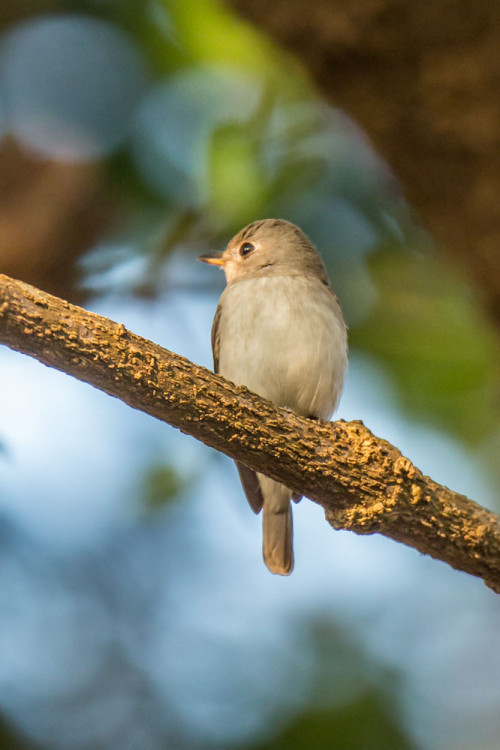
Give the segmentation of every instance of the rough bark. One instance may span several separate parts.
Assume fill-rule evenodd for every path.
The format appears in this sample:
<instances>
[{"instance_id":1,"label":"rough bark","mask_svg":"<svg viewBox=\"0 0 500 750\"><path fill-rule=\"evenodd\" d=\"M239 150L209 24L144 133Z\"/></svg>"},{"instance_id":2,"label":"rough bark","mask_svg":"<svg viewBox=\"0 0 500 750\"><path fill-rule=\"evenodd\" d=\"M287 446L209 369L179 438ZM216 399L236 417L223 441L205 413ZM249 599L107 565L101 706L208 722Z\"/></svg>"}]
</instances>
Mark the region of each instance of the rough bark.
<instances>
[{"instance_id":1,"label":"rough bark","mask_svg":"<svg viewBox=\"0 0 500 750\"><path fill-rule=\"evenodd\" d=\"M231 4L300 58L331 103L344 109L362 126L401 181L405 194L441 246L463 263L500 327L500 214L498 207L500 192L500 106L499 87L500 39L500 4L489 0L436 0L417 3L411 0L317 0L306 9L302 0L231 0Z\"/></svg>"},{"instance_id":2,"label":"rough bark","mask_svg":"<svg viewBox=\"0 0 500 750\"><path fill-rule=\"evenodd\" d=\"M381 533L484 580L495 592L500 592L500 519L488 510L424 476L398 449L373 435L361 422L313 422L284 410L169 351L128 331L124 326L0 274L0 342L90 384L167 423L305 495L324 507L328 521L335 529L348 529L360 534Z\"/></svg>"}]
</instances>

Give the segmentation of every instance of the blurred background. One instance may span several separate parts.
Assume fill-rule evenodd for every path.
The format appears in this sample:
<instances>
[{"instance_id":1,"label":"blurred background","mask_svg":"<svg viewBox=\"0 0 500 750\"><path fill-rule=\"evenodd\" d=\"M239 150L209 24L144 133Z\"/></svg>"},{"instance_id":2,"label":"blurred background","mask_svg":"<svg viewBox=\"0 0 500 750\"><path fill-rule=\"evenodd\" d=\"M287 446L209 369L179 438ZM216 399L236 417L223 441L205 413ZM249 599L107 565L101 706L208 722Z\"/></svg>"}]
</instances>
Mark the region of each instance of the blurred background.
<instances>
[{"instance_id":1,"label":"blurred background","mask_svg":"<svg viewBox=\"0 0 500 750\"><path fill-rule=\"evenodd\" d=\"M500 600L480 582L382 537L360 537L328 527L319 508L306 500L295 508L296 572L288 579L270 576L261 560L260 519L248 510L231 460L91 388L3 347L0 356L0 748L167 750L237 748L306 750L497 750L500 744ZM227 7L211 0L95 1L25 0L3 3L0 24L0 271L83 305L200 364L211 367L210 328L224 276L194 261L200 252L222 247L238 229L257 218L282 217L299 224L321 250L350 328L350 368L338 418L363 420L374 433L391 441L427 475L498 511L500 422L498 334L470 277L438 245L403 197L403 188L354 121L321 98L306 68Z\"/></svg>"}]
</instances>

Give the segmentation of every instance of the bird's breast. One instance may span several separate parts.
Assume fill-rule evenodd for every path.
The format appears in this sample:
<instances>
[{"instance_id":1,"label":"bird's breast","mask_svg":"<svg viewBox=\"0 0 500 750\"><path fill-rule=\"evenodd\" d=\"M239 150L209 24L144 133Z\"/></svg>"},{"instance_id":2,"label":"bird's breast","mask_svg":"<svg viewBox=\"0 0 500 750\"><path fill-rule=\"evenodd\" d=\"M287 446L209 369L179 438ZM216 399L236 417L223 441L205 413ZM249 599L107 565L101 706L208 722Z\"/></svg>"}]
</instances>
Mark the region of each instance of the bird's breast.
<instances>
[{"instance_id":1,"label":"bird's breast","mask_svg":"<svg viewBox=\"0 0 500 750\"><path fill-rule=\"evenodd\" d=\"M220 322L219 372L225 377L240 385L245 385L251 390L281 406L286 406L300 414L328 418L334 409L340 396L347 362L346 331L341 311L331 290L318 280L295 276L269 276L241 280L226 288L221 299L222 307Z\"/></svg>"}]
</instances>

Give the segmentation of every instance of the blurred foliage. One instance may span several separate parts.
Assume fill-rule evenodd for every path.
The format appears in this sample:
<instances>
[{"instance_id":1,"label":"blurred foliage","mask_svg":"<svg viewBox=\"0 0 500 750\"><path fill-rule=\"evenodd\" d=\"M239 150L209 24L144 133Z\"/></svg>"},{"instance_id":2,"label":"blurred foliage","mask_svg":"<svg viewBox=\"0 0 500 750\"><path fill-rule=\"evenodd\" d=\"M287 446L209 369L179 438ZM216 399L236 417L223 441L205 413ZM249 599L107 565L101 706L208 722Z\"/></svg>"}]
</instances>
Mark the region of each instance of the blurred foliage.
<instances>
[{"instance_id":1,"label":"blurred foliage","mask_svg":"<svg viewBox=\"0 0 500 750\"><path fill-rule=\"evenodd\" d=\"M11 722L7 721L0 713L0 746L1 750L40 750L40 744L30 741L26 738L12 726Z\"/></svg>"},{"instance_id":2,"label":"blurred foliage","mask_svg":"<svg viewBox=\"0 0 500 750\"><path fill-rule=\"evenodd\" d=\"M371 257L369 264L370 274L377 291L372 311L363 324L351 329L351 345L369 353L388 368L397 386L400 404L418 422L431 423L454 434L467 444L477 445L498 427L497 405L500 362L498 339L480 310L478 301L474 299L462 280L433 253L379 252Z\"/></svg>"},{"instance_id":3,"label":"blurred foliage","mask_svg":"<svg viewBox=\"0 0 500 750\"><path fill-rule=\"evenodd\" d=\"M301 659L307 662L309 690L302 710L295 711L286 726L264 742L251 746L256 750L324 750L331 747L341 750L387 750L412 750L415 746L403 729L401 717L397 715L398 693L400 686L397 676L382 669L364 650L362 646L327 615L322 617L317 615L304 622L304 631L301 635Z\"/></svg>"},{"instance_id":4,"label":"blurred foliage","mask_svg":"<svg viewBox=\"0 0 500 750\"><path fill-rule=\"evenodd\" d=\"M354 702L339 708L326 708L322 710L312 710L295 718L282 733L266 742L252 746L253 750L325 750L329 748L340 750L413 750L417 747L404 733L397 721L392 717L389 706L384 704L377 691L374 690L361 696Z\"/></svg>"},{"instance_id":5,"label":"blurred foliage","mask_svg":"<svg viewBox=\"0 0 500 750\"><path fill-rule=\"evenodd\" d=\"M220 218L224 226L231 226L248 223L255 217L266 211L266 192L262 187L267 185L264 167L261 161L258 144L254 138L243 127L235 125L225 125L215 131L211 140L209 162L209 190L210 200L209 211ZM233 196L229 202L228 195Z\"/></svg>"},{"instance_id":6,"label":"blurred foliage","mask_svg":"<svg viewBox=\"0 0 500 750\"><path fill-rule=\"evenodd\" d=\"M165 505L170 502L178 499L181 493L189 488L174 466L166 463L162 463L148 467L149 468L143 482L142 492L139 493L143 500L144 505L147 510L154 510Z\"/></svg>"}]
</instances>

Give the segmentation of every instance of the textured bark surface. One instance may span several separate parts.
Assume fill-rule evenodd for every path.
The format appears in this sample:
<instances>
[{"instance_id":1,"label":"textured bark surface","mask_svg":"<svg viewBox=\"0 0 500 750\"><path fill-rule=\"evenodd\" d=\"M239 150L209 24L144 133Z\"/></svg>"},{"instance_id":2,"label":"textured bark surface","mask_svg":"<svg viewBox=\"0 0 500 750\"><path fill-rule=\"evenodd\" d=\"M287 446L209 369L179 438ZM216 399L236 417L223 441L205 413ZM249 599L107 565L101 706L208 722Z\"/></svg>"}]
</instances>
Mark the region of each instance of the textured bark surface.
<instances>
[{"instance_id":1,"label":"textured bark surface","mask_svg":"<svg viewBox=\"0 0 500 750\"><path fill-rule=\"evenodd\" d=\"M243 15L266 29L273 38L301 58L330 102L343 108L364 128L378 151L386 158L400 180L408 200L416 207L428 229L448 252L459 257L480 290L492 315L500 326L500 147L500 4L491 0L425 0L419 3L412 0L317 0L306 8L301 0L231 0L231 4Z\"/></svg>"},{"instance_id":2,"label":"textured bark surface","mask_svg":"<svg viewBox=\"0 0 500 750\"><path fill-rule=\"evenodd\" d=\"M0 274L0 342L80 379L167 423L305 495L324 507L328 521L336 529L348 529L360 534L381 533L482 579L494 590L500 593L500 519L489 511L425 477L398 449L373 435L361 422L313 422L276 407L246 390L128 331L124 326Z\"/></svg>"}]
</instances>

